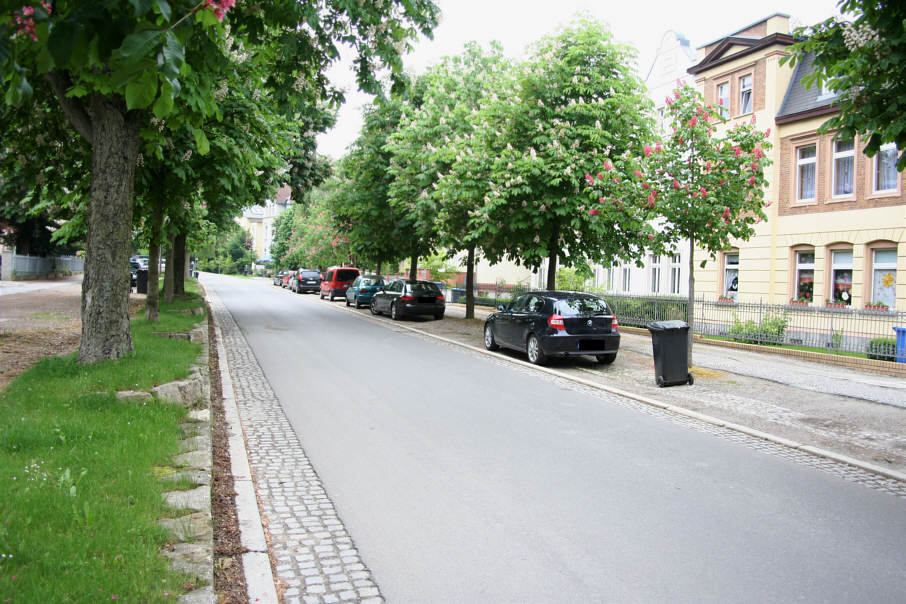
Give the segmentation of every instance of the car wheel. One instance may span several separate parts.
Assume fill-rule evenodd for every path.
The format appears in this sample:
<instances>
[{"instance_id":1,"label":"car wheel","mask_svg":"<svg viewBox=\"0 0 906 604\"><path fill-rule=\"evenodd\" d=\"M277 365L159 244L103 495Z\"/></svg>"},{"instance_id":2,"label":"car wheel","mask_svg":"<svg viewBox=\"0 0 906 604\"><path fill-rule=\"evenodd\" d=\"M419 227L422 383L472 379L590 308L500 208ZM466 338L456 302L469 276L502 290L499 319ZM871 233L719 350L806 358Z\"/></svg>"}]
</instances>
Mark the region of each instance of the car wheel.
<instances>
[{"instance_id":1,"label":"car wheel","mask_svg":"<svg viewBox=\"0 0 906 604\"><path fill-rule=\"evenodd\" d=\"M434 313L434 319L437 320L442 320L444 317L444 312Z\"/></svg>"},{"instance_id":2,"label":"car wheel","mask_svg":"<svg viewBox=\"0 0 906 604\"><path fill-rule=\"evenodd\" d=\"M323 300L325 297L323 291L319 292L319 294L320 300Z\"/></svg>"},{"instance_id":3,"label":"car wheel","mask_svg":"<svg viewBox=\"0 0 906 604\"><path fill-rule=\"evenodd\" d=\"M370 311L372 315L378 315L382 314L377 310L376 304L376 300L372 299L370 306Z\"/></svg>"},{"instance_id":4,"label":"car wheel","mask_svg":"<svg viewBox=\"0 0 906 604\"><path fill-rule=\"evenodd\" d=\"M546 361L546 356L542 350L539 339L533 334L529 336L527 343L527 355L530 362L537 365L543 365Z\"/></svg>"},{"instance_id":5,"label":"car wheel","mask_svg":"<svg viewBox=\"0 0 906 604\"><path fill-rule=\"evenodd\" d=\"M486 349L490 351L494 351L499 349L499 345L497 344L493 333L493 329L491 325L486 325L484 329L484 341Z\"/></svg>"},{"instance_id":6,"label":"car wheel","mask_svg":"<svg viewBox=\"0 0 906 604\"><path fill-rule=\"evenodd\" d=\"M390 308L390 315L392 320L396 321L400 320L400 317L398 309L396 302L392 302Z\"/></svg>"},{"instance_id":7,"label":"car wheel","mask_svg":"<svg viewBox=\"0 0 906 604\"><path fill-rule=\"evenodd\" d=\"M348 307L351 305L349 300L348 297L349 296L344 296L345 305Z\"/></svg>"},{"instance_id":8,"label":"car wheel","mask_svg":"<svg viewBox=\"0 0 906 604\"><path fill-rule=\"evenodd\" d=\"M612 364L615 360L617 356L617 352L613 353L607 354L602 354L596 355L596 359L599 364Z\"/></svg>"},{"instance_id":9,"label":"car wheel","mask_svg":"<svg viewBox=\"0 0 906 604\"><path fill-rule=\"evenodd\" d=\"M355 296L353 301L354 307L354 308L358 309L362 306L361 305L357 296Z\"/></svg>"}]
</instances>

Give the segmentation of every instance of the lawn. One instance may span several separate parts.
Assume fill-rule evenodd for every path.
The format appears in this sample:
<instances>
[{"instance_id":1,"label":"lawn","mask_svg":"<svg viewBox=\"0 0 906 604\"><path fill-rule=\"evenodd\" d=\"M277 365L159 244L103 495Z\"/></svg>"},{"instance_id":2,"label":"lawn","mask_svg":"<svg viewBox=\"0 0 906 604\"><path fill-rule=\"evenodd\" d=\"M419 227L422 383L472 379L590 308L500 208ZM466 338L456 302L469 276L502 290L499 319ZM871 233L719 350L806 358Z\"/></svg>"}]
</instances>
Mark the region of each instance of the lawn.
<instances>
[{"instance_id":1,"label":"lawn","mask_svg":"<svg viewBox=\"0 0 906 604\"><path fill-rule=\"evenodd\" d=\"M175 601L177 595L186 591L186 577L172 571L168 560L158 552L172 537L156 524L159 518L173 514L163 502L162 493L174 486L156 477L155 467L166 466L179 451L185 408L155 401L144 403L119 403L113 392L121 390L147 390L155 385L186 377L201 350L197 343L154 336L152 331L179 332L189 331L200 317L177 313L177 309L203 305L196 289L189 300L161 306L161 323L151 325L141 316L132 320L134 356L87 366L77 364L74 356L46 358L13 381L0 395L0 484L5 485L0 502L0 600L7 602L95 602L115 600L134 602Z\"/></svg>"}]
</instances>

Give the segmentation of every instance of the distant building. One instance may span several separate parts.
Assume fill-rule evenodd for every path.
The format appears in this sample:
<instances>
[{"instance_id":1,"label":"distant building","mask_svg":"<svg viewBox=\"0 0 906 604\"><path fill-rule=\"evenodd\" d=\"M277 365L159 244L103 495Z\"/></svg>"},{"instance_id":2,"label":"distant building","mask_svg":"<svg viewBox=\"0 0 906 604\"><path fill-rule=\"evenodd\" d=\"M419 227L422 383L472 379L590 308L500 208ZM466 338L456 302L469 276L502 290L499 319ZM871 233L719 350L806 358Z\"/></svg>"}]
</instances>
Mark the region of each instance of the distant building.
<instances>
[{"instance_id":1,"label":"distant building","mask_svg":"<svg viewBox=\"0 0 906 604\"><path fill-rule=\"evenodd\" d=\"M256 259L271 259L270 252L274 234L273 224L276 217L292 203L290 186L284 186L277 190L273 200L268 199L263 206L253 206L244 210L243 215L236 220L243 228L249 232L253 240L253 244Z\"/></svg>"}]
</instances>

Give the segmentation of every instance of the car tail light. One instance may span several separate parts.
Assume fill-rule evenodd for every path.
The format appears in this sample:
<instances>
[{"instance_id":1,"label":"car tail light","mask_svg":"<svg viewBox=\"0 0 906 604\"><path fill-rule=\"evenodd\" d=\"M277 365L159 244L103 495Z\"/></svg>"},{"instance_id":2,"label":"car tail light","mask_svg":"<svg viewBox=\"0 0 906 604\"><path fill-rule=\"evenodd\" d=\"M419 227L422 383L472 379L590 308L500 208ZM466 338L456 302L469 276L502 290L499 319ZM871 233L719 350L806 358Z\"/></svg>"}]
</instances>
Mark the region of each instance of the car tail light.
<instances>
[{"instance_id":1,"label":"car tail light","mask_svg":"<svg viewBox=\"0 0 906 604\"><path fill-rule=\"evenodd\" d=\"M562 316L558 314L554 314L549 317L548 321L548 325L552 328L558 330L564 330L565 328L564 320Z\"/></svg>"},{"instance_id":2,"label":"car tail light","mask_svg":"<svg viewBox=\"0 0 906 604\"><path fill-rule=\"evenodd\" d=\"M615 315L612 317L611 330L611 331L615 331L618 330L619 326L618 321L616 316Z\"/></svg>"},{"instance_id":3,"label":"car tail light","mask_svg":"<svg viewBox=\"0 0 906 604\"><path fill-rule=\"evenodd\" d=\"M439 295L435 298L439 301L444 301L445 299L445 297L443 295Z\"/></svg>"},{"instance_id":4,"label":"car tail light","mask_svg":"<svg viewBox=\"0 0 906 604\"><path fill-rule=\"evenodd\" d=\"M400 297L401 302L402 301L414 301L415 299L415 297L411 295L404 295Z\"/></svg>"}]
</instances>

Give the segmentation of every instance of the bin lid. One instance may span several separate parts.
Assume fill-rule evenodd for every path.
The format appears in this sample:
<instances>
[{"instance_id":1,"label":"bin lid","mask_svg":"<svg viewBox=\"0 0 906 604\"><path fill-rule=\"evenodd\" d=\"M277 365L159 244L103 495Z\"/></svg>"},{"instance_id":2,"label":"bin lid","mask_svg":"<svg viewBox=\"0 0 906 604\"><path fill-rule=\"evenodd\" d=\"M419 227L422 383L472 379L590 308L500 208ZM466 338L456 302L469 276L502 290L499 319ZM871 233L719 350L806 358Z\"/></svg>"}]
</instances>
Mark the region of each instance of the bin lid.
<instances>
[{"instance_id":1,"label":"bin lid","mask_svg":"<svg viewBox=\"0 0 906 604\"><path fill-rule=\"evenodd\" d=\"M685 330L688 330L689 326L685 321L677 320L668 320L664 321L656 321L648 323L647 328L651 331Z\"/></svg>"}]
</instances>

